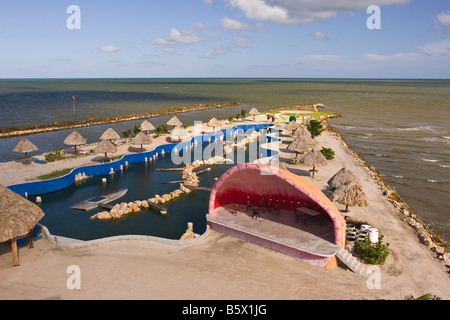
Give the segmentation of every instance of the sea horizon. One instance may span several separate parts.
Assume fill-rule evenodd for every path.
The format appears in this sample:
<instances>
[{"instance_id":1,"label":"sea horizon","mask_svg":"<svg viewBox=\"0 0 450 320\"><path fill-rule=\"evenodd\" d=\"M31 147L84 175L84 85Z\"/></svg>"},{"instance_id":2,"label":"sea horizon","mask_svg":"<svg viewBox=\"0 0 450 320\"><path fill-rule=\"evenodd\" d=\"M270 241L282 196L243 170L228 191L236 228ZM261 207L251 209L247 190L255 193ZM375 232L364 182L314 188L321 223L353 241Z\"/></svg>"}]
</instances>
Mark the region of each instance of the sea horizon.
<instances>
[{"instance_id":1,"label":"sea horizon","mask_svg":"<svg viewBox=\"0 0 450 320\"><path fill-rule=\"evenodd\" d=\"M218 76L188 77L136 77L131 77L44 77L32 77L2 78L0 76L0 81L5 80L89 80L128 79L156 79L154 80L163 79L268 79L275 80L279 79L312 80L398 80L403 81L414 80L450 80L450 78L408 78L386 77L253 77L249 76L245 77Z\"/></svg>"}]
</instances>

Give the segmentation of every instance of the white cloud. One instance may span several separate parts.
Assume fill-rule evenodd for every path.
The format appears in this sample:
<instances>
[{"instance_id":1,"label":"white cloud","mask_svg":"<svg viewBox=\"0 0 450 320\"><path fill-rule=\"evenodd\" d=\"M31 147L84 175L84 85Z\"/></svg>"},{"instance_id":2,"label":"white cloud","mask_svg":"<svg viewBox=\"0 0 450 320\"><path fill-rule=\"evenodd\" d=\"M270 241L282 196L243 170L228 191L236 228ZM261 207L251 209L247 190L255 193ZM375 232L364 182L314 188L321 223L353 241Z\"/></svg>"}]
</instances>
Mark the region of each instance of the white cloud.
<instances>
[{"instance_id":1,"label":"white cloud","mask_svg":"<svg viewBox=\"0 0 450 320\"><path fill-rule=\"evenodd\" d=\"M234 39L233 40L237 42L243 42L248 43L252 42L252 40L246 36L236 36L232 38Z\"/></svg>"},{"instance_id":2,"label":"white cloud","mask_svg":"<svg viewBox=\"0 0 450 320\"><path fill-rule=\"evenodd\" d=\"M417 52L406 52L398 53L390 55L382 55L373 53L369 53L362 56L364 60L377 62L395 62L397 63L402 62L423 61L428 56L439 57L446 56L450 56L450 38L445 40L436 42L429 43L419 47Z\"/></svg>"},{"instance_id":3,"label":"white cloud","mask_svg":"<svg viewBox=\"0 0 450 320\"><path fill-rule=\"evenodd\" d=\"M110 53L115 52L119 50L120 49L112 45L108 45L106 46L102 46L98 48L97 47L98 51L103 52Z\"/></svg>"},{"instance_id":4,"label":"white cloud","mask_svg":"<svg viewBox=\"0 0 450 320\"><path fill-rule=\"evenodd\" d=\"M347 57L343 55L306 55L308 56L304 56L297 58L297 61L303 63L323 62L327 63L328 62L336 62L343 61L347 59Z\"/></svg>"},{"instance_id":5,"label":"white cloud","mask_svg":"<svg viewBox=\"0 0 450 320\"><path fill-rule=\"evenodd\" d=\"M189 45L194 44L202 40L201 39L201 38L189 31L185 31L176 29L177 28L172 28L170 33L168 37L162 38L155 38L154 41L155 44L160 45L170 46L177 45Z\"/></svg>"},{"instance_id":6,"label":"white cloud","mask_svg":"<svg viewBox=\"0 0 450 320\"><path fill-rule=\"evenodd\" d=\"M182 54L181 51L175 49L170 47L166 47L168 48L163 48L162 51L166 53L170 53L169 54L178 56Z\"/></svg>"},{"instance_id":7,"label":"white cloud","mask_svg":"<svg viewBox=\"0 0 450 320\"><path fill-rule=\"evenodd\" d=\"M220 20L220 21L223 27L227 30L231 31L250 30L260 30L265 28L263 23L258 23L253 24L245 23L232 19L226 17Z\"/></svg>"},{"instance_id":8,"label":"white cloud","mask_svg":"<svg viewBox=\"0 0 450 320\"><path fill-rule=\"evenodd\" d=\"M203 2L207 5L213 5L213 0L203 0Z\"/></svg>"},{"instance_id":9,"label":"white cloud","mask_svg":"<svg viewBox=\"0 0 450 320\"><path fill-rule=\"evenodd\" d=\"M318 40L329 40L329 39L324 33L320 32L316 32L312 34L315 39Z\"/></svg>"},{"instance_id":10,"label":"white cloud","mask_svg":"<svg viewBox=\"0 0 450 320\"><path fill-rule=\"evenodd\" d=\"M268 4L262 0L227 0L228 4L232 6L237 7L246 13L247 17L251 19L266 20L278 22L282 22L288 19L288 14L287 9L282 7L275 4L274 5ZM277 1L269 1L272 3Z\"/></svg>"},{"instance_id":11,"label":"white cloud","mask_svg":"<svg viewBox=\"0 0 450 320\"><path fill-rule=\"evenodd\" d=\"M447 10L447 12L442 12L438 14L435 18L435 21L441 24L446 25L450 25L450 10Z\"/></svg>"},{"instance_id":12,"label":"white cloud","mask_svg":"<svg viewBox=\"0 0 450 320\"><path fill-rule=\"evenodd\" d=\"M130 64L122 60L109 60L111 61L107 61L111 64L118 67L129 67L130 65Z\"/></svg>"},{"instance_id":13,"label":"white cloud","mask_svg":"<svg viewBox=\"0 0 450 320\"><path fill-rule=\"evenodd\" d=\"M422 46L419 49L427 55L431 56L435 56L450 55L450 39L447 39L442 41L429 43Z\"/></svg>"},{"instance_id":14,"label":"white cloud","mask_svg":"<svg viewBox=\"0 0 450 320\"><path fill-rule=\"evenodd\" d=\"M205 36L211 39L220 39L221 37L221 35L219 34L210 33Z\"/></svg>"},{"instance_id":15,"label":"white cloud","mask_svg":"<svg viewBox=\"0 0 450 320\"><path fill-rule=\"evenodd\" d=\"M229 48L230 47L220 46L216 46L212 52L208 52L204 54L201 58L214 58L220 55L225 54L232 52L237 52L237 50Z\"/></svg>"},{"instance_id":16,"label":"white cloud","mask_svg":"<svg viewBox=\"0 0 450 320\"><path fill-rule=\"evenodd\" d=\"M286 24L301 24L328 19L335 16L340 12L353 12L367 9L367 7L373 4L373 0L359 0L357 1L351 0L263 0L224 0L228 5L240 9L246 14L247 18L264 21L269 21ZM377 5L381 6L395 4L407 4L411 0L378 0Z\"/></svg>"},{"instance_id":17,"label":"white cloud","mask_svg":"<svg viewBox=\"0 0 450 320\"><path fill-rule=\"evenodd\" d=\"M198 21L194 23L194 27L199 30L203 30L206 29L206 28L202 22L201 22Z\"/></svg>"},{"instance_id":18,"label":"white cloud","mask_svg":"<svg viewBox=\"0 0 450 320\"><path fill-rule=\"evenodd\" d=\"M414 59L420 58L422 55L418 53L414 52L408 52L406 53L399 53L391 55L383 55L375 54L371 53L363 55L363 59L369 61L373 61L386 62L390 61L399 62L403 62Z\"/></svg>"}]
</instances>

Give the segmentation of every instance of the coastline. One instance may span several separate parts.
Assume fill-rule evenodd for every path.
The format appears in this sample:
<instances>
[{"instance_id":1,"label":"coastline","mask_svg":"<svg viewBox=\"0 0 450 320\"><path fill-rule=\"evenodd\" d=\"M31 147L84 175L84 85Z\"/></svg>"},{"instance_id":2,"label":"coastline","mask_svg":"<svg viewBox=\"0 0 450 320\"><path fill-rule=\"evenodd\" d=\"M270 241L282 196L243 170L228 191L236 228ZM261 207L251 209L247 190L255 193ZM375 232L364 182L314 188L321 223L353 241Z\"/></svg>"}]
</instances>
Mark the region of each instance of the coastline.
<instances>
[{"instance_id":1,"label":"coastline","mask_svg":"<svg viewBox=\"0 0 450 320\"><path fill-rule=\"evenodd\" d=\"M401 219L417 232L418 239L435 253L437 258L445 261L446 264L450 263L449 247L443 243L438 234L416 216L407 204L395 190L385 182L381 175L375 167L371 166L357 153L353 149L344 139L340 134L336 132L331 124L330 125L325 119L323 122L327 128L327 130L338 138L348 153L352 155L357 162L366 169L369 174L377 183L382 193L388 200L392 204L393 208L397 211Z\"/></svg>"},{"instance_id":2,"label":"coastline","mask_svg":"<svg viewBox=\"0 0 450 320\"><path fill-rule=\"evenodd\" d=\"M224 103L218 103L205 105L201 104L188 107L172 108L164 110L148 113L128 115L123 115L112 117L94 119L96 118L91 118L85 121L65 122L61 124L57 123L51 124L38 125L33 128L28 126L21 128L12 127L8 128L0 129L0 138L7 138L40 133L73 129L84 127L122 122L139 120L163 116L172 115L194 111L198 111L217 108L236 106L241 104L238 102L226 102Z\"/></svg>"},{"instance_id":3,"label":"coastline","mask_svg":"<svg viewBox=\"0 0 450 320\"><path fill-rule=\"evenodd\" d=\"M329 297L335 292L343 291L349 294L349 298L366 298L371 299L383 297L395 299L401 293L392 291L396 289L407 288L414 291L414 295L419 295L422 289L426 291L421 293L433 293L445 299L449 298L449 293L446 289L450 288L448 280L444 278L445 266L431 254L431 250L422 250L428 248L417 240L418 231L413 233L404 220L408 217L414 221L415 217L401 199L393 200L393 190L381 178L375 168L371 167L357 155L338 133L331 129L329 124L325 121L328 129L318 140L319 145L333 146L340 164L350 165L360 171L361 176L368 176L363 180L369 190L369 194L374 205L374 209L367 212L359 208L352 208L351 212L362 219L367 219L386 234L388 242L391 242L393 253L388 262L381 269L386 278L385 287L380 291L371 291L364 288L365 279L359 279L355 274L349 274L344 270L338 270L325 275L315 269L311 269L302 264L299 269L304 269L307 275L317 272L321 276L331 277L336 276L342 286L330 289L311 283L311 290L317 286L318 291L330 290ZM97 261L101 261L102 248L106 250L119 246L118 255L122 256L130 248L144 247L157 256L159 251L168 252L173 252L184 261L187 262L187 256L177 249L147 244L143 245L142 241L134 241L128 240L120 243L99 245L94 248L84 248L82 252L95 255ZM234 257L237 261L251 263L242 257L237 257L220 246L223 236L213 232L204 243L198 244L186 250L191 253L201 254L216 249L224 254L223 259ZM275 253L264 250L245 243L246 252L255 259L267 258L268 262L278 266L276 259L289 265L297 263L286 257L280 257ZM265 291L260 292L258 284L252 283L247 291L251 298L263 298L276 299L295 298L294 294L295 290L287 292L292 296L285 294L277 296ZM314 182L323 188L329 175L338 166L336 162L333 168L321 167L319 176ZM240 297L234 286L229 293L224 293L227 286L225 283L223 292L216 287L211 296L226 299ZM303 168L288 163L288 159L293 155L281 147L281 158L287 163L288 169L294 172L301 172ZM193 297L170 292L170 288L163 293L159 290L160 294L157 298L174 297L188 298ZM7 269L9 255L3 254L0 258L0 271ZM22 264L29 264L24 268L32 268L34 252L26 252L25 254L30 260ZM76 298L78 294L73 294L69 292L63 292L63 297L69 299ZM233 246L239 241L227 238L225 243ZM37 242L43 251L48 250L48 244ZM223 281L229 281L217 274L208 274L215 280L218 276ZM314 299L315 292L311 292L309 296L303 296L302 299ZM284 274L279 276L283 279L291 281L290 276ZM306 281L300 271L296 271L295 275ZM345 279L355 281L350 286L344 283ZM63 164L67 167L75 164L71 160ZM236 273L241 269L236 265L235 272L231 275L237 277ZM74 258L79 256L80 251L73 251ZM279 283L280 279L276 277L272 286ZM140 255L139 250L132 249L133 254ZM358 283L362 288L354 289L354 283ZM9 278L0 275L1 279L9 282ZM65 257L72 256L70 252L64 252ZM429 266L430 270L423 270L425 265ZM209 260L203 258L198 260L204 262ZM197 292L196 298L203 299ZM378 212L380 217L372 216ZM351 287L355 294L349 293ZM178 281L178 287L184 287ZM409 291L402 294L413 294ZM405 283L408 280L415 283ZM443 273L439 277L438 272Z\"/></svg>"}]
</instances>

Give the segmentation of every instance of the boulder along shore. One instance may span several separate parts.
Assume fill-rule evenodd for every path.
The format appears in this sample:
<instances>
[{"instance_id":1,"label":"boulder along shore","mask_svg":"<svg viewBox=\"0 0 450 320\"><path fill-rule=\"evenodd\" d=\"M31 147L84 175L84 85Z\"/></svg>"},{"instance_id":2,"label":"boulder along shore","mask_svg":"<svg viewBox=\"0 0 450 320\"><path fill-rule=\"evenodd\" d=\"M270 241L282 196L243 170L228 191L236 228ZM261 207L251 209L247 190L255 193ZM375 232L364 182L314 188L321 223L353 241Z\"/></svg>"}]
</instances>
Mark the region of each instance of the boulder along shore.
<instances>
[{"instance_id":1,"label":"boulder along shore","mask_svg":"<svg viewBox=\"0 0 450 320\"><path fill-rule=\"evenodd\" d=\"M339 140L349 154L352 155L356 162L366 169L369 174L376 182L383 195L387 198L399 215L400 218L416 231L418 237L421 243L425 244L434 253L435 257L445 262L450 267L450 257L449 248L441 240L439 235L426 224L418 218L398 194L395 189L389 186L384 180L381 175L375 167L371 166L357 153L353 149L344 139L340 134L336 132L333 126L327 122L325 118L322 120L328 131Z\"/></svg>"}]
</instances>

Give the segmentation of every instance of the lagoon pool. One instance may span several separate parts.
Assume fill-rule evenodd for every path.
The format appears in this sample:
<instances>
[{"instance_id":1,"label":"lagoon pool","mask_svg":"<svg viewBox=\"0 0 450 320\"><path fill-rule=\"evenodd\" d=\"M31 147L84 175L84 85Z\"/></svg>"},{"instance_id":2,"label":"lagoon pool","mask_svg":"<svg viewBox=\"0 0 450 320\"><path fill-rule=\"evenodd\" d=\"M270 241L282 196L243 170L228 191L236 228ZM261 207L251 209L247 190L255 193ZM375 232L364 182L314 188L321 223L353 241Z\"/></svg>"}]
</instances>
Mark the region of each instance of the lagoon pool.
<instances>
[{"instance_id":1,"label":"lagoon pool","mask_svg":"<svg viewBox=\"0 0 450 320\"><path fill-rule=\"evenodd\" d=\"M105 221L89 218L104 209L97 209L86 212L69 208L74 204L87 199L116 191L123 188L128 188L127 194L109 204L146 200L153 197L157 194L162 195L180 188L179 184L170 184L166 182L182 180L180 171L156 171L157 168L183 168L187 163L173 164L171 153L159 156L157 160L145 163L136 163L124 166L123 171L118 170L113 174L104 174L91 177L82 182L74 182L68 187L56 191L39 194L42 199L40 206L46 216L39 222L48 228L51 234L86 241L115 236L126 235L137 235L152 236L170 239L179 239L186 230L188 222L192 222L194 226L194 232L201 234L205 232L207 227L206 218L209 202L209 191L196 190L189 194L183 194L176 199L162 204L169 210L166 216L150 208L139 213L126 215L120 220L116 219ZM232 162L207 166L212 169L199 175L201 187L212 188L217 178L235 165L242 162L242 155L245 154L245 162L251 162L253 156L249 151L256 151L258 155L268 156L266 149L259 147L266 142L266 137L262 136L261 140L256 140L243 148L235 148L233 153ZM223 147L223 141L217 140L210 143L202 143L200 147L216 150L217 146ZM191 154L191 162L199 158L193 147L185 154ZM102 183L102 179L107 179L106 183ZM16 188L23 190L23 185ZM211 155L216 155L214 150Z\"/></svg>"}]
</instances>

